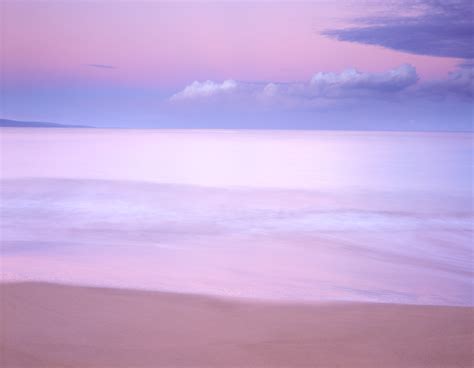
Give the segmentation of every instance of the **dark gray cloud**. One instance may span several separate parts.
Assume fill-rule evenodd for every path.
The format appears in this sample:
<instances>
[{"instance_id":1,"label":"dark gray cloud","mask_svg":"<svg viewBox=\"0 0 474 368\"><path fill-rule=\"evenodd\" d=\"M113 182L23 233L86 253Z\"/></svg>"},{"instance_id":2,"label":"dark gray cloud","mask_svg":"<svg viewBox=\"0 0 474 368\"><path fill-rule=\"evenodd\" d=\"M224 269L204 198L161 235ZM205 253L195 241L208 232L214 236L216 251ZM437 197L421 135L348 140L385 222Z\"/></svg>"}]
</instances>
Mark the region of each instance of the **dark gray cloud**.
<instances>
[{"instance_id":1,"label":"dark gray cloud","mask_svg":"<svg viewBox=\"0 0 474 368\"><path fill-rule=\"evenodd\" d=\"M452 57L469 59L474 57L474 2L470 0L418 0L420 1L401 2L400 6L404 8L408 7L418 15L405 16L399 15L402 9L393 9L394 16L385 14L356 20L361 26L340 29L326 30L322 34L340 40L381 46L410 53L443 57Z\"/></svg>"},{"instance_id":2,"label":"dark gray cloud","mask_svg":"<svg viewBox=\"0 0 474 368\"><path fill-rule=\"evenodd\" d=\"M86 64L87 66L96 68L107 69L115 69L116 67L112 65L100 64Z\"/></svg>"}]
</instances>

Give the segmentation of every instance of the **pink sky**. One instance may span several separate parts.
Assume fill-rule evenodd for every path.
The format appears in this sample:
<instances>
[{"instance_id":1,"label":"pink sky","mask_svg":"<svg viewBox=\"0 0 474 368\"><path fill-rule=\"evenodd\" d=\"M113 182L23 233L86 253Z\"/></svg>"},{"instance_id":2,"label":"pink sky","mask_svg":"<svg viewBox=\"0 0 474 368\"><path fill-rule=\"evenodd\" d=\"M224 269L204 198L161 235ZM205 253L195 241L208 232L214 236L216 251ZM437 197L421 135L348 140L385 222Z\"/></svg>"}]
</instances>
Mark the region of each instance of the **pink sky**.
<instances>
[{"instance_id":1,"label":"pink sky","mask_svg":"<svg viewBox=\"0 0 474 368\"><path fill-rule=\"evenodd\" d=\"M2 104L0 118L110 127L252 128L331 129L407 129L470 130L472 123L472 75L469 31L473 33L468 0L457 0L457 6L448 6L429 0L422 0L412 4L403 0L348 0L280 3L267 1L184 2L95 0L91 1L24 0L0 0L2 46L1 50ZM192 87L195 96L208 96L170 104L172 97ZM221 87L224 81L235 87L224 91ZM356 31L361 27L366 30L362 37Z\"/></svg>"},{"instance_id":2,"label":"pink sky","mask_svg":"<svg viewBox=\"0 0 474 368\"><path fill-rule=\"evenodd\" d=\"M317 71L339 71L351 66L366 71L382 71L407 63L415 66L421 78L435 78L443 76L461 60L408 54L378 47L337 41L318 34L325 29L343 26L353 17L364 15L362 7L348 1L290 4L258 3L183 3L94 1L90 2L20 2L2 1L3 23L3 70L8 82L18 85L35 81L41 83L66 84L72 81L102 83L109 85L148 86L168 88L181 87L194 80L221 80L229 78L246 81L266 80L277 81L307 80ZM86 64L100 64L113 65L116 69L89 68Z\"/></svg>"}]
</instances>

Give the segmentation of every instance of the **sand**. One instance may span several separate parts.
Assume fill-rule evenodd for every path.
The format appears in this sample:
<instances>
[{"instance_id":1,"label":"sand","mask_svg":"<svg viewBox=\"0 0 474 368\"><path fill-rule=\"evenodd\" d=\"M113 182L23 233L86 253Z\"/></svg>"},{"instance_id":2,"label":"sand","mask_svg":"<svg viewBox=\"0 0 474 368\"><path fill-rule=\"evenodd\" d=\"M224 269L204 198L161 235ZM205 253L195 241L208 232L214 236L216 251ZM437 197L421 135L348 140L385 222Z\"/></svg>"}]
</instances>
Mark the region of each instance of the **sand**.
<instances>
[{"instance_id":1,"label":"sand","mask_svg":"<svg viewBox=\"0 0 474 368\"><path fill-rule=\"evenodd\" d=\"M210 297L157 292L72 286L44 283L4 283L0 285L1 301L1 367L8 367L292 367L471 367L473 363L473 350L474 309L467 307L426 306L360 303L328 303L298 304L215 298Z\"/></svg>"}]
</instances>

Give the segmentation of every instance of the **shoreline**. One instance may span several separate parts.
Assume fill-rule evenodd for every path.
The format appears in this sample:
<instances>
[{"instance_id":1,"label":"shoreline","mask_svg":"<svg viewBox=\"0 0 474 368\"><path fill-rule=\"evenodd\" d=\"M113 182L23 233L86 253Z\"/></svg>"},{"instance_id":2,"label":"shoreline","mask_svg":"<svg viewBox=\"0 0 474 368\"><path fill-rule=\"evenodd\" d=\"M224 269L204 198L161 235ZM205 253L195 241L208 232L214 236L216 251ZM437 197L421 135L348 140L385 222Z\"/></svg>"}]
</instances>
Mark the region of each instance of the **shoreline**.
<instances>
[{"instance_id":1,"label":"shoreline","mask_svg":"<svg viewBox=\"0 0 474 368\"><path fill-rule=\"evenodd\" d=\"M0 287L2 367L194 367L377 367L444 367L448 366L467 367L472 365L474 358L471 348L474 338L474 307L405 305L384 303L345 302L297 303L249 300L167 292L75 286L37 282L1 282Z\"/></svg>"},{"instance_id":2,"label":"shoreline","mask_svg":"<svg viewBox=\"0 0 474 368\"><path fill-rule=\"evenodd\" d=\"M40 285L93 290L106 293L113 291L133 294L137 293L156 294L162 297L201 299L207 299L211 301L238 304L262 304L270 306L290 307L295 306L313 307L351 305L391 306L408 307L460 308L473 309L473 319L474 317L474 304L445 304L389 301L379 300L339 299L296 299L292 300L287 297L278 298L253 296L233 295L234 294L224 295L216 293L212 293L172 290L162 290L151 287L136 287L101 284L87 284L79 282L40 280L25 279L25 280L12 278L10 279L0 279L0 297L3 286L11 287L15 287L19 285Z\"/></svg>"}]
</instances>

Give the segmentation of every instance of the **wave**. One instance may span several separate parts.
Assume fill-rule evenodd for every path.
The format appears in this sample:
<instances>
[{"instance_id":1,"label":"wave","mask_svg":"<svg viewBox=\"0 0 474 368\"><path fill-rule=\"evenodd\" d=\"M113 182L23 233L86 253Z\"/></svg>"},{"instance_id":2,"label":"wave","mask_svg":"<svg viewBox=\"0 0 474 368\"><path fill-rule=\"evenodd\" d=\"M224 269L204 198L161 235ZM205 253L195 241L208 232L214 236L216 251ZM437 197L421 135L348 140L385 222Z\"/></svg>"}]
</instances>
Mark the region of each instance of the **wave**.
<instances>
[{"instance_id":1,"label":"wave","mask_svg":"<svg viewBox=\"0 0 474 368\"><path fill-rule=\"evenodd\" d=\"M235 188L213 188L196 186L116 181L56 179L33 179L3 180L1 184L2 278L45 280L77 283L281 299L316 300L354 300L465 305L472 303L472 213L468 201L451 197L434 197L430 194L404 193L325 192L306 190Z\"/></svg>"}]
</instances>

